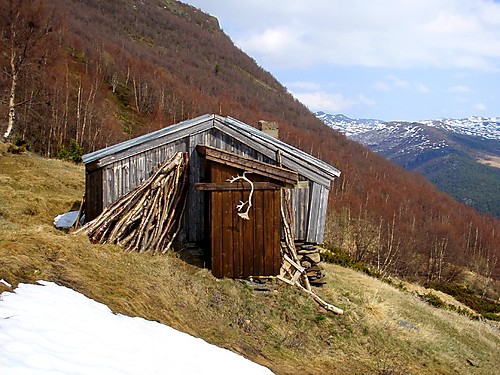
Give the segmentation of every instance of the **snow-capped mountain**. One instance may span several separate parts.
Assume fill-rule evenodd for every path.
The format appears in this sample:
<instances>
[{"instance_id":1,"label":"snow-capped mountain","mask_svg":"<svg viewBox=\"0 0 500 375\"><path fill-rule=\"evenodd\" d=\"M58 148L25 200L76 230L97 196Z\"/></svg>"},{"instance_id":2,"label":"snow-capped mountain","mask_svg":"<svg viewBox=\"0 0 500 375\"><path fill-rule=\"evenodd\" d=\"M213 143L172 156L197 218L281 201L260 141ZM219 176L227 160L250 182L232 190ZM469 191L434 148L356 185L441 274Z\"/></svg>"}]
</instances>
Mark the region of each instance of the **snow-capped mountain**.
<instances>
[{"instance_id":1,"label":"snow-capped mountain","mask_svg":"<svg viewBox=\"0 0 500 375\"><path fill-rule=\"evenodd\" d=\"M500 117L488 118L473 116L468 118L458 119L451 119L427 120L418 121L418 123L429 126L464 135L487 139L500 140Z\"/></svg>"},{"instance_id":2,"label":"snow-capped mountain","mask_svg":"<svg viewBox=\"0 0 500 375\"><path fill-rule=\"evenodd\" d=\"M440 188L460 201L468 204L483 212L489 212L500 218L500 146L500 118L471 117L463 119L449 119L427 120L415 122L388 122L372 119L352 119L340 114L332 115L317 111L316 116L326 124L344 134L350 139L358 142L407 169L419 171Z\"/></svg>"},{"instance_id":3,"label":"snow-capped mountain","mask_svg":"<svg viewBox=\"0 0 500 375\"><path fill-rule=\"evenodd\" d=\"M386 122L382 120L372 119L353 119L341 114L328 114L319 110L315 115L327 125L343 133L349 137L362 133L375 130L379 131L397 124L404 126L413 128L419 125L423 125L463 135L495 140L500 140L500 117L489 118L474 116L461 119L450 119L446 118L434 120L425 120L414 122Z\"/></svg>"},{"instance_id":4,"label":"snow-capped mountain","mask_svg":"<svg viewBox=\"0 0 500 375\"><path fill-rule=\"evenodd\" d=\"M363 132L359 131L349 137L353 140L363 144L372 150L399 164L408 169L416 169L422 162L438 156L443 156L451 152L454 147L454 143L446 133L440 129L430 127L416 123L403 123L393 122L391 123L382 123L370 130Z\"/></svg>"},{"instance_id":5,"label":"snow-capped mountain","mask_svg":"<svg viewBox=\"0 0 500 375\"><path fill-rule=\"evenodd\" d=\"M327 125L341 132L349 137L356 134L365 132L377 129L380 125L382 128L384 122L380 120L370 119L352 119L344 115L340 114L333 115L325 113L320 111L314 114Z\"/></svg>"}]
</instances>

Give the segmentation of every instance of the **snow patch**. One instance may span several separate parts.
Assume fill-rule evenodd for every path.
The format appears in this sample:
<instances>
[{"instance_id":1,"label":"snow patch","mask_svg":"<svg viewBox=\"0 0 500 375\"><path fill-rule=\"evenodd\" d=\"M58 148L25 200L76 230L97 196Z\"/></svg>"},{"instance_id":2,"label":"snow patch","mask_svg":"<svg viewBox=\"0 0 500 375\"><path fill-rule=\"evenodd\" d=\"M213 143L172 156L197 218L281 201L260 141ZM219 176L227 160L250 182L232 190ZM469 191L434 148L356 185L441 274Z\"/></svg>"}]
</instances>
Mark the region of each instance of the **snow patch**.
<instances>
[{"instance_id":1,"label":"snow patch","mask_svg":"<svg viewBox=\"0 0 500 375\"><path fill-rule=\"evenodd\" d=\"M59 215L54 218L54 226L57 228L63 229L67 229L73 227L78 217L78 215L79 211L71 211L66 213ZM83 214L80 220L80 224L83 224L85 219Z\"/></svg>"},{"instance_id":2,"label":"snow patch","mask_svg":"<svg viewBox=\"0 0 500 375\"><path fill-rule=\"evenodd\" d=\"M50 282L40 281L40 285L20 284L14 292L3 292L0 297L0 373L13 375L22 374L107 374L111 375L142 374L272 374L270 370L226 349L222 349L165 325L140 318L115 314L106 306L70 289Z\"/></svg>"}]
</instances>

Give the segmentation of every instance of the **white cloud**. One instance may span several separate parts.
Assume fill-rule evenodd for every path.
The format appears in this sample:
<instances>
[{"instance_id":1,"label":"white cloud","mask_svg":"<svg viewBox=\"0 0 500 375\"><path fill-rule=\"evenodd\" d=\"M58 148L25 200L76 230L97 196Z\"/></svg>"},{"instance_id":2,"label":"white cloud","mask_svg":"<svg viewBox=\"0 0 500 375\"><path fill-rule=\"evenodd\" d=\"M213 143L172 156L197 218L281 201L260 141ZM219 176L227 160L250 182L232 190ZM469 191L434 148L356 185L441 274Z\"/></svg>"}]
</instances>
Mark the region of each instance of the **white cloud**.
<instances>
[{"instance_id":1,"label":"white cloud","mask_svg":"<svg viewBox=\"0 0 500 375\"><path fill-rule=\"evenodd\" d=\"M294 93L293 95L300 101L306 105L309 109L314 110L325 110L331 112L341 112L348 108L352 107L355 103L354 101L345 97L341 94L333 94L320 91L318 92L310 92Z\"/></svg>"},{"instance_id":2,"label":"white cloud","mask_svg":"<svg viewBox=\"0 0 500 375\"><path fill-rule=\"evenodd\" d=\"M492 85L500 78L500 0L379 0L375 1L357 0L317 0L309 2L298 0L283 2L264 0L185 0L216 16L224 29L242 50L254 58L258 64L281 80L297 98L312 109L333 112L349 111L350 114L380 118L439 118L441 108L446 108L450 115L464 108L473 109L473 103L478 103L476 110L487 116L498 116L498 86Z\"/></svg>"},{"instance_id":3,"label":"white cloud","mask_svg":"<svg viewBox=\"0 0 500 375\"><path fill-rule=\"evenodd\" d=\"M392 90L392 88L390 84L386 82L382 81L375 81L372 86L377 90L380 91L385 91L387 92Z\"/></svg>"},{"instance_id":4,"label":"white cloud","mask_svg":"<svg viewBox=\"0 0 500 375\"><path fill-rule=\"evenodd\" d=\"M383 79L374 82L372 86L377 90L386 92L404 89L410 89L416 91L420 93L428 93L431 91L428 86L421 82L415 81L409 81L401 79L394 75L389 75Z\"/></svg>"},{"instance_id":5,"label":"white cloud","mask_svg":"<svg viewBox=\"0 0 500 375\"><path fill-rule=\"evenodd\" d=\"M413 84L416 90L421 93L426 94L431 92L431 91L428 86L420 82L414 82Z\"/></svg>"},{"instance_id":6,"label":"white cloud","mask_svg":"<svg viewBox=\"0 0 500 375\"><path fill-rule=\"evenodd\" d=\"M212 13L219 17L224 27L228 26L239 46L265 66L272 68L297 67L310 67L321 64L378 67L454 67L500 70L500 3L489 0L436 0L414 1L384 0L368 2L364 0L317 0L310 2L299 0L288 0L285 7L281 2L262 0L241 0L237 2L226 0L187 0L192 4Z\"/></svg>"},{"instance_id":7,"label":"white cloud","mask_svg":"<svg viewBox=\"0 0 500 375\"><path fill-rule=\"evenodd\" d=\"M405 81L394 75L391 75L387 77L387 79L393 87L398 88L408 88L412 85L409 82Z\"/></svg>"},{"instance_id":8,"label":"white cloud","mask_svg":"<svg viewBox=\"0 0 500 375\"><path fill-rule=\"evenodd\" d=\"M295 97L309 108L309 109L314 111L321 110L331 113L338 113L343 112L354 107L371 107L375 105L375 102L371 99L361 94L354 98L350 98L338 93L329 93L322 91L315 91L313 92L297 92L293 93L294 97Z\"/></svg>"},{"instance_id":9,"label":"white cloud","mask_svg":"<svg viewBox=\"0 0 500 375\"><path fill-rule=\"evenodd\" d=\"M259 34L253 34L243 42L246 48L252 50L258 50L262 53L276 53L281 50L286 50L295 44L293 37L293 34L289 32L286 28L280 27L278 28L270 28L265 30ZM242 45L241 41L237 41L238 45Z\"/></svg>"},{"instance_id":10,"label":"white cloud","mask_svg":"<svg viewBox=\"0 0 500 375\"><path fill-rule=\"evenodd\" d=\"M485 111L486 109L486 105L483 103L478 103L474 104L474 109L480 111Z\"/></svg>"},{"instance_id":11,"label":"white cloud","mask_svg":"<svg viewBox=\"0 0 500 375\"><path fill-rule=\"evenodd\" d=\"M467 86L461 85L457 85L448 88L448 92L453 93L467 93L471 92L471 89Z\"/></svg>"},{"instance_id":12,"label":"white cloud","mask_svg":"<svg viewBox=\"0 0 500 375\"><path fill-rule=\"evenodd\" d=\"M456 96L458 97L454 97L453 100L458 103L464 104L468 103L467 104L471 102L471 99L467 97L461 96Z\"/></svg>"}]
</instances>

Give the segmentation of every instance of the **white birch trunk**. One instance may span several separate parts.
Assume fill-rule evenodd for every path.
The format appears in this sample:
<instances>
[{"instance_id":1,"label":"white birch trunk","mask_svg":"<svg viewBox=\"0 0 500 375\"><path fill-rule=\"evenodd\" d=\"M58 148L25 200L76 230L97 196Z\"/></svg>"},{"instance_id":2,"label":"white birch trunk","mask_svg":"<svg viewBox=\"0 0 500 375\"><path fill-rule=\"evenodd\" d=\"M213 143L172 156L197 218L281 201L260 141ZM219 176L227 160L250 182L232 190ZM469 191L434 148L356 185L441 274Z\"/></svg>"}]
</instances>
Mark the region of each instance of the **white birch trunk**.
<instances>
[{"instance_id":1,"label":"white birch trunk","mask_svg":"<svg viewBox=\"0 0 500 375\"><path fill-rule=\"evenodd\" d=\"M8 125L6 131L3 136L3 141L7 141L13 129L15 123L16 115L16 95L17 79L17 75L14 70L11 79L11 85L9 97L9 106Z\"/></svg>"}]
</instances>

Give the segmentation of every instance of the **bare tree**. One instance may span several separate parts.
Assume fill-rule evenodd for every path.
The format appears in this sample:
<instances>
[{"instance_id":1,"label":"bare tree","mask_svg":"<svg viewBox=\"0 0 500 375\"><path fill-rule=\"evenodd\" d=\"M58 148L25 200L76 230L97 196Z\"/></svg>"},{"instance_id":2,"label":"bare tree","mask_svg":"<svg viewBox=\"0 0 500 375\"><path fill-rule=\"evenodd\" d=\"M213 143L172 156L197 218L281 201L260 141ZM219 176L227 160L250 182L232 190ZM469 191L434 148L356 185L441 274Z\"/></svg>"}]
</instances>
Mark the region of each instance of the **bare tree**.
<instances>
[{"instance_id":1,"label":"bare tree","mask_svg":"<svg viewBox=\"0 0 500 375\"><path fill-rule=\"evenodd\" d=\"M32 62L44 58L38 54L47 52L42 49L37 49L48 34L52 33L54 29L54 12L50 13L44 6L42 1L38 0L6 0L1 2L1 11L4 16L8 15L4 22L5 27L2 31L2 36L6 41L6 49L5 53L8 55L8 63L5 68L5 72L10 81L8 105L8 121L7 128L3 136L3 141L8 140L12 132L16 125L16 109L25 102L17 100L17 95L19 82Z\"/></svg>"}]
</instances>

